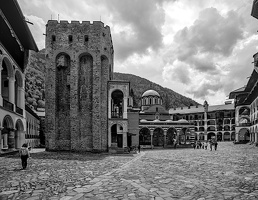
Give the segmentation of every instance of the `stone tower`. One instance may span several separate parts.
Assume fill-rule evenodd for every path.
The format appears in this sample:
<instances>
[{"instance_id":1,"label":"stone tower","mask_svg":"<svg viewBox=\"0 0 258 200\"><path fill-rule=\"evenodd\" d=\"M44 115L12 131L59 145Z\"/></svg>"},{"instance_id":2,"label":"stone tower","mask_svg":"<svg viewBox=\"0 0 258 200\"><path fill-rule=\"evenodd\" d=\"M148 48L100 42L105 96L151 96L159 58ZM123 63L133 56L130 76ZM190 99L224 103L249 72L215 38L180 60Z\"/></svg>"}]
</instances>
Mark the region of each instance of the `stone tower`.
<instances>
[{"instance_id":1,"label":"stone tower","mask_svg":"<svg viewBox=\"0 0 258 200\"><path fill-rule=\"evenodd\" d=\"M110 28L99 21L95 21L92 23L85 21L81 23L77 21L71 21L71 23L64 21L49 20L46 26L46 122L46 150L53 150L91 151L107 151L108 145L108 91L107 82L112 79L113 73L113 53L114 53L111 35Z\"/></svg>"}]
</instances>

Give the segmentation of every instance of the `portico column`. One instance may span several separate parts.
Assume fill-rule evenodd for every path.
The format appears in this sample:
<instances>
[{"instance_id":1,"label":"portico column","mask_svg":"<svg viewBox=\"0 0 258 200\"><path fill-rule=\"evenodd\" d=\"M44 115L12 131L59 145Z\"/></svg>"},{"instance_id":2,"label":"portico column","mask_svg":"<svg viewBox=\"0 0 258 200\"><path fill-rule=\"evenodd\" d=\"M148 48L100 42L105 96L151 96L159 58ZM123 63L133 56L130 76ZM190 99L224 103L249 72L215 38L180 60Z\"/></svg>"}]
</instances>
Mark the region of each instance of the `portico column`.
<instances>
[{"instance_id":1,"label":"portico column","mask_svg":"<svg viewBox=\"0 0 258 200\"><path fill-rule=\"evenodd\" d=\"M8 134L6 133L4 134L3 135L3 147L4 149L8 149Z\"/></svg>"},{"instance_id":2,"label":"portico column","mask_svg":"<svg viewBox=\"0 0 258 200\"><path fill-rule=\"evenodd\" d=\"M18 101L18 105L22 110L23 108L23 115L25 118L25 113L26 115L25 110L25 93L24 88L19 87L18 90L18 94L19 96Z\"/></svg>"},{"instance_id":3,"label":"portico column","mask_svg":"<svg viewBox=\"0 0 258 200\"><path fill-rule=\"evenodd\" d=\"M258 133L256 131L255 136L255 143L257 143L258 141Z\"/></svg>"},{"instance_id":4,"label":"portico column","mask_svg":"<svg viewBox=\"0 0 258 200\"><path fill-rule=\"evenodd\" d=\"M0 153L1 153L3 146L2 132L3 128L1 126L0 129ZM0 82L1 82L1 81L0 80Z\"/></svg>"},{"instance_id":5,"label":"portico column","mask_svg":"<svg viewBox=\"0 0 258 200\"><path fill-rule=\"evenodd\" d=\"M9 77L9 102L13 104L14 106L14 112L15 110L15 78L13 77Z\"/></svg>"},{"instance_id":6,"label":"portico column","mask_svg":"<svg viewBox=\"0 0 258 200\"><path fill-rule=\"evenodd\" d=\"M168 146L167 145L166 138L167 134L167 130L168 129L164 128L164 147Z\"/></svg>"},{"instance_id":7,"label":"portico column","mask_svg":"<svg viewBox=\"0 0 258 200\"><path fill-rule=\"evenodd\" d=\"M15 137L14 139L15 133L15 129L10 129L8 136L8 144L9 148L8 146L9 149L14 149L15 147Z\"/></svg>"},{"instance_id":8,"label":"portico column","mask_svg":"<svg viewBox=\"0 0 258 200\"><path fill-rule=\"evenodd\" d=\"M127 99L129 98L125 97L123 99L123 108L124 106L123 111L123 118L126 119L127 119Z\"/></svg>"},{"instance_id":9,"label":"portico column","mask_svg":"<svg viewBox=\"0 0 258 200\"><path fill-rule=\"evenodd\" d=\"M151 147L153 150L153 135L154 129L150 129L151 141Z\"/></svg>"},{"instance_id":10,"label":"portico column","mask_svg":"<svg viewBox=\"0 0 258 200\"><path fill-rule=\"evenodd\" d=\"M176 136L176 143L179 144L180 138L180 134L181 128L176 128L177 133Z\"/></svg>"},{"instance_id":11,"label":"portico column","mask_svg":"<svg viewBox=\"0 0 258 200\"><path fill-rule=\"evenodd\" d=\"M3 106L3 100L1 92L2 90L2 75L1 77L2 73L2 69L3 69L1 65L0 66L0 106ZM0 64L2 64L2 60L0 57Z\"/></svg>"},{"instance_id":12,"label":"portico column","mask_svg":"<svg viewBox=\"0 0 258 200\"><path fill-rule=\"evenodd\" d=\"M224 132L222 132L222 141L224 141Z\"/></svg>"}]
</instances>

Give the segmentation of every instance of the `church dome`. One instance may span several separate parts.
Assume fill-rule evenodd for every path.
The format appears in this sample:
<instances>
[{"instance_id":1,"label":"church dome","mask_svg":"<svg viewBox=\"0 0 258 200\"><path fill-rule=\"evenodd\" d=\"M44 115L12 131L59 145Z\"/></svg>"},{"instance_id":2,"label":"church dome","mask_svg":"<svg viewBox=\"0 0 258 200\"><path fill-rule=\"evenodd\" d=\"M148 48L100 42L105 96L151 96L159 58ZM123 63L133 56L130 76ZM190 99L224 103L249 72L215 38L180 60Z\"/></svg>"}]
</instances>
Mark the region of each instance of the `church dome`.
<instances>
[{"instance_id":1,"label":"church dome","mask_svg":"<svg viewBox=\"0 0 258 200\"><path fill-rule=\"evenodd\" d=\"M152 96L156 96L160 97L160 95L158 94L159 93L154 90L149 90L145 91L142 95L142 97Z\"/></svg>"}]
</instances>

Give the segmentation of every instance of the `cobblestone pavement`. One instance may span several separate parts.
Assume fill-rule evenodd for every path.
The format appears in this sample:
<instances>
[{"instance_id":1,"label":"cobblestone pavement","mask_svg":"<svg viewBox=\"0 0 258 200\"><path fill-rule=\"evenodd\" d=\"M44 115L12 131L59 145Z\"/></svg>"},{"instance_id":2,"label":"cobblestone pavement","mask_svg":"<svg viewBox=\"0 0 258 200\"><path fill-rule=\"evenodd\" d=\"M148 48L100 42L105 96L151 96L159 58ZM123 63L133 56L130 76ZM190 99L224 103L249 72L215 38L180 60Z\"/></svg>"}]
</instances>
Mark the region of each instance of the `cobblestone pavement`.
<instances>
[{"instance_id":1,"label":"cobblestone pavement","mask_svg":"<svg viewBox=\"0 0 258 200\"><path fill-rule=\"evenodd\" d=\"M121 156L98 154L77 154L48 152L34 153L29 161L28 169L24 170L20 170L21 166L19 157L15 156L4 157L0 157L0 199L26 199L30 200L39 199L65 200L100 199L145 199L160 200L181 199L186 200L190 199L205 200L231 199L238 200L258 199L258 148L251 145L235 145L230 142L224 142L218 144L218 150L214 151L199 149L185 149L147 150L135 155L121 155Z\"/></svg>"}]
</instances>

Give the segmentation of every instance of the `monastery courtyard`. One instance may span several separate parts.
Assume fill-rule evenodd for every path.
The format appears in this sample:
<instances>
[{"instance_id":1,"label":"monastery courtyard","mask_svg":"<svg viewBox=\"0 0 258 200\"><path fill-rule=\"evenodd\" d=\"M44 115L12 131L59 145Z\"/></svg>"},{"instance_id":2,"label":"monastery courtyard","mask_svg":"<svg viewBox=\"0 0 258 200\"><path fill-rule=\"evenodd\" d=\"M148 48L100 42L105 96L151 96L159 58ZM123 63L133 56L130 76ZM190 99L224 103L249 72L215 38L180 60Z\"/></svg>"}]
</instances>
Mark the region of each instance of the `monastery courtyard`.
<instances>
[{"instance_id":1,"label":"monastery courtyard","mask_svg":"<svg viewBox=\"0 0 258 200\"><path fill-rule=\"evenodd\" d=\"M21 166L19 157L15 155L0 158L0 199L26 199L30 200L39 199L57 199L66 200L70 199L74 200L91 199L152 199L158 200L181 199L188 200L192 199L205 200L231 199L238 200L258 199L258 153L257 148L251 145L235 145L231 142L221 142L218 146L218 150L214 151L199 149L173 149L147 150L143 151L139 154L124 155L92 154L76 154L49 152L32 153L32 157L26 170L20 170Z\"/></svg>"}]
</instances>

